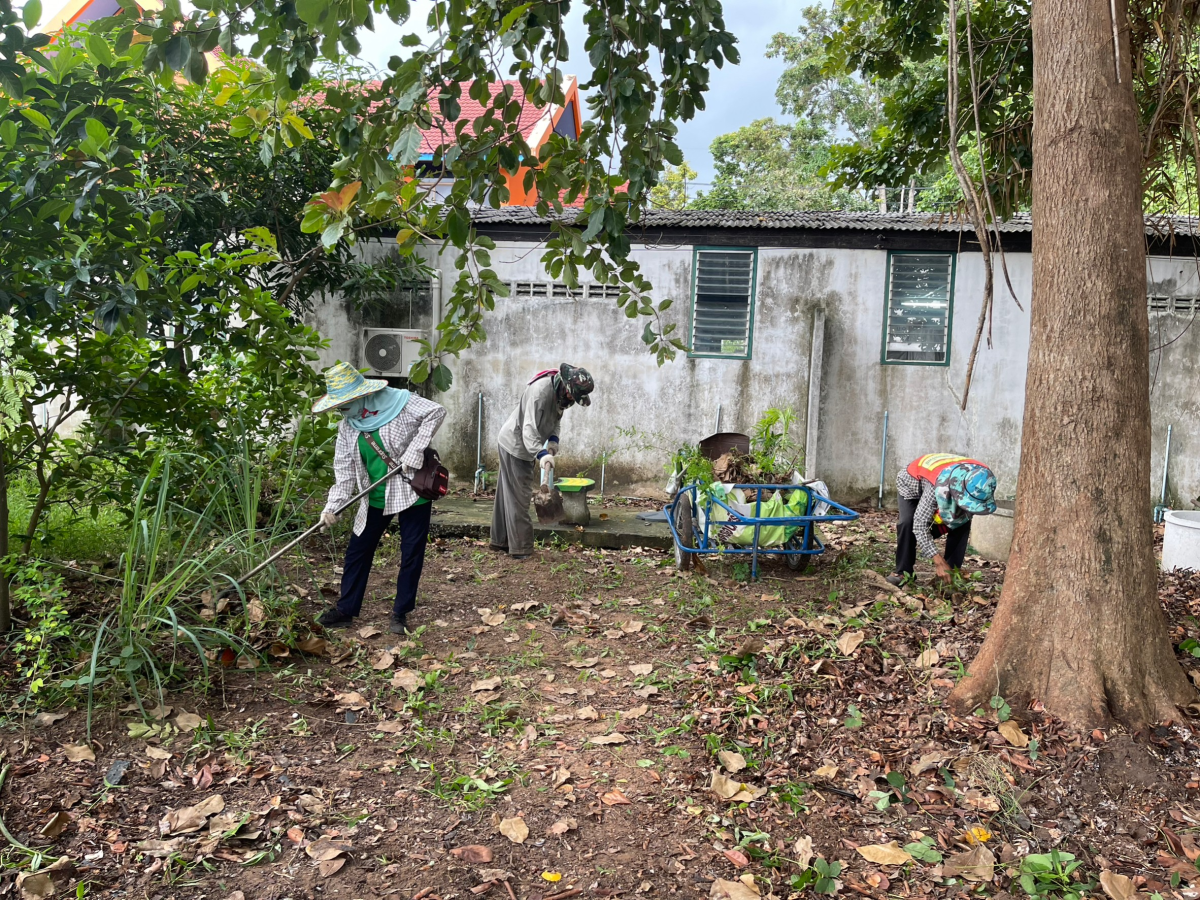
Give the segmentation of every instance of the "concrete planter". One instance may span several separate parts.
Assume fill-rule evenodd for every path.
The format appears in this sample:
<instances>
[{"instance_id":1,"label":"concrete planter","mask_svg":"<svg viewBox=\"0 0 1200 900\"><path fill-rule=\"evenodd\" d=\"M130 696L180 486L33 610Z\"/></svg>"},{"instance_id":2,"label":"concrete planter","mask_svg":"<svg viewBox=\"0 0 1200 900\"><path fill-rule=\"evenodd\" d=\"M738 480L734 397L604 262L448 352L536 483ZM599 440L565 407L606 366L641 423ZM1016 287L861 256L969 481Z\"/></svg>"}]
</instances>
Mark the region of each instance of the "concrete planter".
<instances>
[{"instance_id":1,"label":"concrete planter","mask_svg":"<svg viewBox=\"0 0 1200 900\"><path fill-rule=\"evenodd\" d=\"M1013 535L1014 501L998 501L996 512L988 516L977 516L973 518L971 525L970 546L976 554L987 559L1002 561L1008 561Z\"/></svg>"}]
</instances>

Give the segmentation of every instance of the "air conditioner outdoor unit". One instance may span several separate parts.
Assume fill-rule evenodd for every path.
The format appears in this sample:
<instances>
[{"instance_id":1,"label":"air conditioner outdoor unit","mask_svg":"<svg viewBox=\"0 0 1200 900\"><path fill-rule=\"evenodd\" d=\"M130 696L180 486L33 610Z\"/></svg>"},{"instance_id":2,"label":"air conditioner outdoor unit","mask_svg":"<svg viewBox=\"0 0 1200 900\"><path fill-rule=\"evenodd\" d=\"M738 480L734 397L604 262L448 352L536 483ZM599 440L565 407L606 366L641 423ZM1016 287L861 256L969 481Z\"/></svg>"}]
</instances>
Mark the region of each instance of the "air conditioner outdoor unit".
<instances>
[{"instance_id":1,"label":"air conditioner outdoor unit","mask_svg":"<svg viewBox=\"0 0 1200 900\"><path fill-rule=\"evenodd\" d=\"M364 365L369 368L374 376L408 377L410 366L420 357L420 345L416 342L427 337L421 330L366 328L362 334L361 358Z\"/></svg>"}]
</instances>

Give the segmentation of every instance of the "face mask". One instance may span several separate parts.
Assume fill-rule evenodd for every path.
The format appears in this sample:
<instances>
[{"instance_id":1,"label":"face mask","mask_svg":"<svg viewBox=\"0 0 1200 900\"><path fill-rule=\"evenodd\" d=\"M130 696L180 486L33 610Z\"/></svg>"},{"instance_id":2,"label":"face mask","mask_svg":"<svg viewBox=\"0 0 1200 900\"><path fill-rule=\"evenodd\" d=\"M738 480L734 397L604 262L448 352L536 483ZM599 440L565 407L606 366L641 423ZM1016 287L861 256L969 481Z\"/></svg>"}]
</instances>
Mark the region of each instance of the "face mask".
<instances>
[{"instance_id":1,"label":"face mask","mask_svg":"<svg viewBox=\"0 0 1200 900\"><path fill-rule=\"evenodd\" d=\"M365 409L365 398L358 398L339 408L339 410L344 418L348 420L355 420L361 418Z\"/></svg>"}]
</instances>

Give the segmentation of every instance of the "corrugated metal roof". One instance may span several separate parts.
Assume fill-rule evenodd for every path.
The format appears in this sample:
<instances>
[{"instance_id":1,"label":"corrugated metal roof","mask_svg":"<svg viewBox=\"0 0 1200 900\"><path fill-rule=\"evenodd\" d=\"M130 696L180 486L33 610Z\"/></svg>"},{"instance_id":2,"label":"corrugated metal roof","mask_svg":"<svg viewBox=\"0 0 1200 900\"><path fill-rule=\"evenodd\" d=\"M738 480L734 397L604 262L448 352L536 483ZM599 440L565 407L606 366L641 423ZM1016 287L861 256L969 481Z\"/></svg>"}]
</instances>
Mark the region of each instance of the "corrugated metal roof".
<instances>
[{"instance_id":1,"label":"corrugated metal roof","mask_svg":"<svg viewBox=\"0 0 1200 900\"><path fill-rule=\"evenodd\" d=\"M973 230L968 218L949 214L807 211L673 210L650 210L638 222L628 225L633 232L649 229L757 229L955 232ZM483 208L473 211L474 222L482 226L536 226L554 220L574 222L577 214L569 212L542 218L529 208L513 207L496 210ZM1183 216L1146 216L1146 233L1162 237L1171 234L1200 235L1200 219ZM1033 230L1029 214L1018 214L998 226L1001 233L1028 233Z\"/></svg>"}]
</instances>

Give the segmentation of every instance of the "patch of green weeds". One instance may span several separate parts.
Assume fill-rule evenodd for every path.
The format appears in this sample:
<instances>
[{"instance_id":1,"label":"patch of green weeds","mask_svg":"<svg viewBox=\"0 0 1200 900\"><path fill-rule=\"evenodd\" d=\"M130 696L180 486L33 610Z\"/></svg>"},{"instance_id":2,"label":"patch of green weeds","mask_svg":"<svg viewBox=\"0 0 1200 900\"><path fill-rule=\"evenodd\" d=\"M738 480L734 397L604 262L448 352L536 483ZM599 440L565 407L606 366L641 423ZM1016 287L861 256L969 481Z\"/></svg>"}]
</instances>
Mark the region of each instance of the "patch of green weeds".
<instances>
[{"instance_id":1,"label":"patch of green weeds","mask_svg":"<svg viewBox=\"0 0 1200 900\"><path fill-rule=\"evenodd\" d=\"M1075 859L1074 855L1067 852L1053 850L1046 854L1029 854L1021 860L1019 883L1028 896L1037 900L1081 900L1094 891L1096 884L1092 881L1085 881L1077 871L1083 863Z\"/></svg>"},{"instance_id":2,"label":"patch of green weeds","mask_svg":"<svg viewBox=\"0 0 1200 900\"><path fill-rule=\"evenodd\" d=\"M795 892L799 892L810 887L815 893L832 895L837 893L838 887L838 879L844 866L838 861L829 862L818 856L809 867L799 874L791 877L789 881L791 889Z\"/></svg>"},{"instance_id":3,"label":"patch of green weeds","mask_svg":"<svg viewBox=\"0 0 1200 900\"><path fill-rule=\"evenodd\" d=\"M260 719L252 723L249 723L237 730L220 733L220 739L228 751L240 765L248 765L253 757L253 750L261 746L267 735L266 719Z\"/></svg>"},{"instance_id":4,"label":"patch of green weeds","mask_svg":"<svg viewBox=\"0 0 1200 900\"><path fill-rule=\"evenodd\" d=\"M444 778L436 766L430 765L431 785L420 789L454 806L471 810L479 810L506 792L513 783L513 779L496 779L489 781L475 776L459 775L451 772Z\"/></svg>"},{"instance_id":5,"label":"patch of green weeds","mask_svg":"<svg viewBox=\"0 0 1200 900\"><path fill-rule=\"evenodd\" d=\"M868 793L869 798L874 802L877 809L881 811L888 809L891 805L909 803L906 781L902 773L898 771L891 771L885 776L886 790L874 790Z\"/></svg>"}]
</instances>

